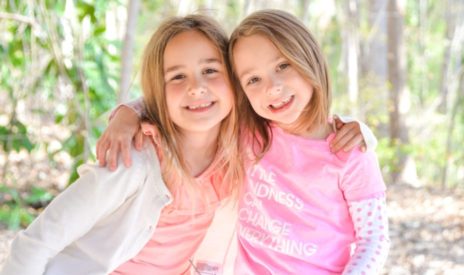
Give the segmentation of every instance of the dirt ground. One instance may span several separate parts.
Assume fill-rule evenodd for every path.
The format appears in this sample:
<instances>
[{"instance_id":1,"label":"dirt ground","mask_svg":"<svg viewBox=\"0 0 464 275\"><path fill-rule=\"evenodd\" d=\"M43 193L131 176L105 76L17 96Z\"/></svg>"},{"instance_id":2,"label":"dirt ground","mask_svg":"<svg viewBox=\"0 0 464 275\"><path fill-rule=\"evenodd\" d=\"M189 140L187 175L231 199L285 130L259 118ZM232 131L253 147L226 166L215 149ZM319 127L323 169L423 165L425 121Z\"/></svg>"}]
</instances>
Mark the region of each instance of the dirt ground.
<instances>
[{"instance_id":1,"label":"dirt ground","mask_svg":"<svg viewBox=\"0 0 464 275\"><path fill-rule=\"evenodd\" d=\"M413 274L430 275L434 274L459 275L464 274L464 194L463 190L444 191L428 189L417 189L401 185L396 186L389 186L388 197L390 224L390 235L392 242L392 246L384 274L400 275Z\"/></svg>"},{"instance_id":2,"label":"dirt ground","mask_svg":"<svg viewBox=\"0 0 464 275\"><path fill-rule=\"evenodd\" d=\"M437 274L456 275L464 275L464 190L445 191L422 188L418 189L402 185L389 186L388 197L390 224L390 234L392 241L392 246L389 258L383 274L400 275L433 275ZM3 264L10 242L16 233L0 228L0 268Z\"/></svg>"}]
</instances>

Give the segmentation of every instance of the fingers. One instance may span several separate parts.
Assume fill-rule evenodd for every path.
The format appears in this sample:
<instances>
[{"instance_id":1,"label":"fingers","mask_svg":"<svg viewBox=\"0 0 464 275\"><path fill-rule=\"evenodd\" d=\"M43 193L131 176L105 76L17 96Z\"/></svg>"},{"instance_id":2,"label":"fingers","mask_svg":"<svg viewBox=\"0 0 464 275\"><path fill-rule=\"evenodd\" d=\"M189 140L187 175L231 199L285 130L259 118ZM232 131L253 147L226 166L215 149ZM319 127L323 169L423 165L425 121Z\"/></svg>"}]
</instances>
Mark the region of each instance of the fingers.
<instances>
[{"instance_id":1,"label":"fingers","mask_svg":"<svg viewBox=\"0 0 464 275\"><path fill-rule=\"evenodd\" d=\"M121 152L123 160L124 165L128 168L131 166L130 145L131 147L130 141L129 143L125 142L124 141L121 145Z\"/></svg>"},{"instance_id":2,"label":"fingers","mask_svg":"<svg viewBox=\"0 0 464 275\"><path fill-rule=\"evenodd\" d=\"M108 165L108 168L113 171L117 169L118 163L118 157L121 153L123 160L123 162L126 167L130 167L132 163L131 162L131 158L130 151L131 145L129 142L121 141L116 141L110 144L108 140L102 137L97 143L97 158L100 166L104 167L104 166ZM144 137L141 137L142 142Z\"/></svg>"},{"instance_id":3,"label":"fingers","mask_svg":"<svg viewBox=\"0 0 464 275\"><path fill-rule=\"evenodd\" d=\"M337 135L337 140L334 139L331 144L331 151L333 152L337 152L342 149L344 149L346 144L352 139L352 136L346 133L343 135L342 136L339 132Z\"/></svg>"},{"instance_id":4,"label":"fingers","mask_svg":"<svg viewBox=\"0 0 464 275\"><path fill-rule=\"evenodd\" d=\"M340 130L336 133L336 137L334 139L331 143L331 152L337 152L342 149L345 151L353 150L352 149L357 146L362 145L364 140L358 124L356 123L347 123L342 126Z\"/></svg>"},{"instance_id":5,"label":"fingers","mask_svg":"<svg viewBox=\"0 0 464 275\"><path fill-rule=\"evenodd\" d=\"M346 124L344 123L339 119L341 118L335 117L334 116L334 121L336 129L339 130Z\"/></svg>"},{"instance_id":6,"label":"fingers","mask_svg":"<svg viewBox=\"0 0 464 275\"><path fill-rule=\"evenodd\" d=\"M103 136L97 141L96 150L96 156L100 166L104 167L105 165L106 167L106 152L108 151L109 147L109 143L107 139Z\"/></svg>"},{"instance_id":7,"label":"fingers","mask_svg":"<svg viewBox=\"0 0 464 275\"><path fill-rule=\"evenodd\" d=\"M349 140L350 140L353 135L349 133L353 132L353 125L351 124L344 124L341 128L337 128L338 130L336 133L335 137L332 141L330 145L332 149L333 152L339 151L341 147Z\"/></svg>"},{"instance_id":8,"label":"fingers","mask_svg":"<svg viewBox=\"0 0 464 275\"><path fill-rule=\"evenodd\" d=\"M361 142L361 144L360 148L362 152L366 152L367 150L367 145L364 140Z\"/></svg>"},{"instance_id":9,"label":"fingers","mask_svg":"<svg viewBox=\"0 0 464 275\"><path fill-rule=\"evenodd\" d=\"M347 134L331 147L331 151L335 153L342 149L346 152L351 150L358 146L362 146L363 142L363 137L361 134L355 135L354 136L349 134ZM362 151L365 151L365 148L361 148Z\"/></svg>"},{"instance_id":10,"label":"fingers","mask_svg":"<svg viewBox=\"0 0 464 275\"><path fill-rule=\"evenodd\" d=\"M136 134L134 138L134 143L136 150L141 151L143 146L144 140L145 135L143 133L141 129L140 127Z\"/></svg>"},{"instance_id":11,"label":"fingers","mask_svg":"<svg viewBox=\"0 0 464 275\"><path fill-rule=\"evenodd\" d=\"M355 136L348 141L346 143L342 148L345 152L349 151L359 146L363 143L363 138L361 134Z\"/></svg>"},{"instance_id":12,"label":"fingers","mask_svg":"<svg viewBox=\"0 0 464 275\"><path fill-rule=\"evenodd\" d=\"M120 147L118 142L114 143L112 143L110 148L107 152L107 156L108 168L112 171L116 170L118 162L118 160L117 162Z\"/></svg>"}]
</instances>

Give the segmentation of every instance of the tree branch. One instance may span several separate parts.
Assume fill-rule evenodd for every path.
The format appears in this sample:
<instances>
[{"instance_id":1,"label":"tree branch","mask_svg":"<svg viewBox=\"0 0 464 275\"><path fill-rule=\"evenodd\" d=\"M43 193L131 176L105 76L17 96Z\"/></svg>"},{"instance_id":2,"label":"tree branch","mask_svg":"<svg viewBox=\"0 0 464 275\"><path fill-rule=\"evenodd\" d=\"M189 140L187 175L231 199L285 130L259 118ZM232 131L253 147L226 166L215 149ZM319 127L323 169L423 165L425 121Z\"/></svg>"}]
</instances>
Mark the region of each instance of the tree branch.
<instances>
[{"instance_id":1,"label":"tree branch","mask_svg":"<svg viewBox=\"0 0 464 275\"><path fill-rule=\"evenodd\" d=\"M14 14L10 13L0 12L0 19L3 19L16 21L28 24L34 26L38 25L37 24L37 22L32 18L19 14Z\"/></svg>"}]
</instances>

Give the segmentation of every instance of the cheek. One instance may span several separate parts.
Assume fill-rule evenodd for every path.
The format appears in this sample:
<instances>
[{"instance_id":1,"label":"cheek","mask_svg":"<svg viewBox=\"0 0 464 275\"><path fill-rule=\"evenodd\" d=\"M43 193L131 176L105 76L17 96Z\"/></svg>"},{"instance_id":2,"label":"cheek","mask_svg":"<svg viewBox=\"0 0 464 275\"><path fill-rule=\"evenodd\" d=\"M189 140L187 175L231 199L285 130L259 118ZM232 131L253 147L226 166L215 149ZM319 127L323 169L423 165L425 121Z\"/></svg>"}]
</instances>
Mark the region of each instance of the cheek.
<instances>
[{"instance_id":1,"label":"cheek","mask_svg":"<svg viewBox=\"0 0 464 275\"><path fill-rule=\"evenodd\" d=\"M306 88L307 94L306 92L307 98L308 103L312 100L314 93L314 89L310 84L306 83Z\"/></svg>"},{"instance_id":2,"label":"cheek","mask_svg":"<svg viewBox=\"0 0 464 275\"><path fill-rule=\"evenodd\" d=\"M226 89L230 90L232 89L230 84L225 77L221 76L219 76L209 80L209 84L217 90L226 90Z\"/></svg>"},{"instance_id":3,"label":"cheek","mask_svg":"<svg viewBox=\"0 0 464 275\"><path fill-rule=\"evenodd\" d=\"M216 91L216 92L218 96L223 96L229 100L229 101L233 101L233 96L234 92L232 86L226 79L222 77L218 77L209 81L209 84L212 90Z\"/></svg>"},{"instance_id":4,"label":"cheek","mask_svg":"<svg viewBox=\"0 0 464 275\"><path fill-rule=\"evenodd\" d=\"M175 89L170 88L166 88L165 90L166 94L166 103L168 110L169 114L172 115L172 113L175 109L175 108L178 104L179 98L178 94Z\"/></svg>"},{"instance_id":5,"label":"cheek","mask_svg":"<svg viewBox=\"0 0 464 275\"><path fill-rule=\"evenodd\" d=\"M232 109L235 105L234 92L231 87L227 87L225 91L225 96L224 100L225 104L224 103L225 108L227 111L227 113L230 113Z\"/></svg>"},{"instance_id":6,"label":"cheek","mask_svg":"<svg viewBox=\"0 0 464 275\"><path fill-rule=\"evenodd\" d=\"M259 95L261 95L255 91L249 90L245 90L244 93L250 103L253 105L261 100Z\"/></svg>"},{"instance_id":7,"label":"cheek","mask_svg":"<svg viewBox=\"0 0 464 275\"><path fill-rule=\"evenodd\" d=\"M255 112L259 114L260 113L261 99L257 96L250 93L245 92L245 94L252 108Z\"/></svg>"}]
</instances>

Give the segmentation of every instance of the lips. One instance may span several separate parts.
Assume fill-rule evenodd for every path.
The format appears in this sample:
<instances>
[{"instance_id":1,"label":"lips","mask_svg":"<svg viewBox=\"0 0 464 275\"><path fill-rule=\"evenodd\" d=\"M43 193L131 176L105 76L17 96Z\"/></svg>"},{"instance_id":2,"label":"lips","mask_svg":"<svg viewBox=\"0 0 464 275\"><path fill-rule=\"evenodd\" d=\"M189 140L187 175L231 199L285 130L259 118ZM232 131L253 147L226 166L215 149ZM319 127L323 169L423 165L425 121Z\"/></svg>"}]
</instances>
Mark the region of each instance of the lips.
<instances>
[{"instance_id":1,"label":"lips","mask_svg":"<svg viewBox=\"0 0 464 275\"><path fill-rule=\"evenodd\" d=\"M186 109L190 111L199 112L205 111L211 108L215 103L214 101L209 101L211 102L207 102L198 104L193 104L185 106Z\"/></svg>"},{"instance_id":2,"label":"lips","mask_svg":"<svg viewBox=\"0 0 464 275\"><path fill-rule=\"evenodd\" d=\"M268 108L273 112L279 112L284 110L288 108L292 103L294 99L294 95L292 95L280 101L269 105Z\"/></svg>"}]
</instances>

